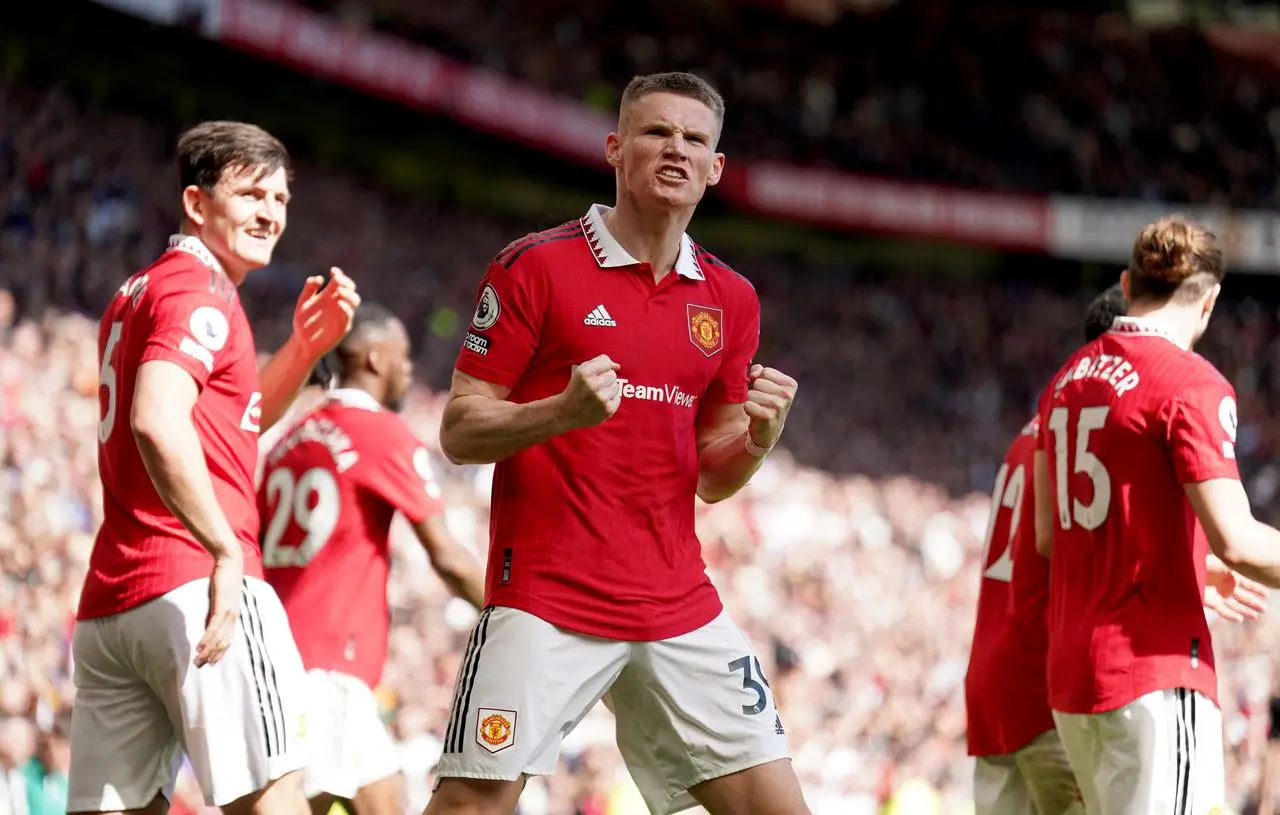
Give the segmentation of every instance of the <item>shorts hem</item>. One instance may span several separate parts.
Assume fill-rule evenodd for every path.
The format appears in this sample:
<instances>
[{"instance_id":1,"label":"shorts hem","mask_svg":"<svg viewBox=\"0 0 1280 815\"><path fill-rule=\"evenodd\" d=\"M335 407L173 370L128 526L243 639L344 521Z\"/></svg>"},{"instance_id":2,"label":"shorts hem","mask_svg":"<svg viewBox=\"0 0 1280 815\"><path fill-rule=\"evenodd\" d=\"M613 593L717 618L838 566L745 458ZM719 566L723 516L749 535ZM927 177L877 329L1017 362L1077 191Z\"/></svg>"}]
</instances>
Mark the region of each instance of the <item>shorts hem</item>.
<instances>
[{"instance_id":1,"label":"shorts hem","mask_svg":"<svg viewBox=\"0 0 1280 815\"><path fill-rule=\"evenodd\" d=\"M110 806L100 799L74 799L68 798L66 804L66 813L98 813L103 812L126 811L146 808L157 794L163 796L163 790L156 790L148 800L134 806L128 806L128 801L123 801L120 807Z\"/></svg>"},{"instance_id":2,"label":"shorts hem","mask_svg":"<svg viewBox=\"0 0 1280 815\"><path fill-rule=\"evenodd\" d=\"M462 770L453 771L436 768L437 781L449 778L457 778L496 781L515 781L526 775L533 776L546 776L554 774L554 772L544 772L526 769L520 771L515 774L484 773Z\"/></svg>"},{"instance_id":3,"label":"shorts hem","mask_svg":"<svg viewBox=\"0 0 1280 815\"><path fill-rule=\"evenodd\" d=\"M681 802L682 795L692 797L689 792L692 788L702 783L784 759L791 760L792 754L788 751L778 755L752 758L736 764L717 768L698 774L680 790L672 795L668 795L657 812L663 815L672 815L700 805L694 799L687 803Z\"/></svg>"}]
</instances>

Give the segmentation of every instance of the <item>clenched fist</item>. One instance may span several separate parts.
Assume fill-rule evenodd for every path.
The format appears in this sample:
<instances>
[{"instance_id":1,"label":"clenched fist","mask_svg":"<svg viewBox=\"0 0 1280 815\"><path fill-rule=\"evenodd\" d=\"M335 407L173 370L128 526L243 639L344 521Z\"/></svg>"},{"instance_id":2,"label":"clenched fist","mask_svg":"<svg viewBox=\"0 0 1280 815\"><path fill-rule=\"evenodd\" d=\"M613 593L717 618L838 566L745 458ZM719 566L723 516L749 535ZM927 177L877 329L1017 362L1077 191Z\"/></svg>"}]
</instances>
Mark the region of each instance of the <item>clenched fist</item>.
<instances>
[{"instance_id":1,"label":"clenched fist","mask_svg":"<svg viewBox=\"0 0 1280 815\"><path fill-rule=\"evenodd\" d=\"M600 355L573 368L569 383L562 393L562 414L571 428L576 429L598 425L615 414L620 404L622 388L616 374L620 366L606 355Z\"/></svg>"},{"instance_id":2,"label":"clenched fist","mask_svg":"<svg viewBox=\"0 0 1280 815\"><path fill-rule=\"evenodd\" d=\"M749 418L748 434L752 444L764 450L771 449L781 434L788 413L797 392L798 384L794 379L775 369L756 364L749 369L749 390L744 408Z\"/></svg>"}]
</instances>

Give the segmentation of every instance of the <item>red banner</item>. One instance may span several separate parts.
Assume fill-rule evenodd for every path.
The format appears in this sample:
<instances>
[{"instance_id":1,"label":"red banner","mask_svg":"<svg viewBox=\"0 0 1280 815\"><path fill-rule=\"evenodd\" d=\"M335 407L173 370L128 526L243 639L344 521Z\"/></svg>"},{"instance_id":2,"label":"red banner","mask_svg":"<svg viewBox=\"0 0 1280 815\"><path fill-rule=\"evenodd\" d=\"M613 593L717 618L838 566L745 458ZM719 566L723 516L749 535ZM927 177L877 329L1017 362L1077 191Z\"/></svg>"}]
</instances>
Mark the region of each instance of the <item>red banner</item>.
<instances>
[{"instance_id":1,"label":"red banner","mask_svg":"<svg viewBox=\"0 0 1280 815\"><path fill-rule=\"evenodd\" d=\"M427 49L386 36L352 30L322 14L265 0L221 0L221 18L211 35L229 45L415 108L446 114L477 129L509 138L588 165L604 167L603 142L614 123L614 117L508 77L449 60ZM736 163L731 161L718 192L738 207L765 215L839 228L872 231L1023 250L1048 251L1048 199L949 189L765 162Z\"/></svg>"}]
</instances>

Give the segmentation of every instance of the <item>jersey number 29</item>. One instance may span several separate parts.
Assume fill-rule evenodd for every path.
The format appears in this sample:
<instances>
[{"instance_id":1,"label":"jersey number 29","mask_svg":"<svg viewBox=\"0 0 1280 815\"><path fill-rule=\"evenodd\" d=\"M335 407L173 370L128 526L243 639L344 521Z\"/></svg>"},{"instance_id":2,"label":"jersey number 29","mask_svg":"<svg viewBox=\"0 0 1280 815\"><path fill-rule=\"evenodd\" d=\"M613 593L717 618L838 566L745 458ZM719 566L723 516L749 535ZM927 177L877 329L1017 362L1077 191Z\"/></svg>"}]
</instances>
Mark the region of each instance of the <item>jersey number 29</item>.
<instances>
[{"instance_id":1,"label":"jersey number 29","mask_svg":"<svg viewBox=\"0 0 1280 815\"><path fill-rule=\"evenodd\" d=\"M1089 450L1090 433L1105 426L1109 406L1081 408L1076 421L1076 442L1069 472L1068 465L1068 442L1069 408L1057 407L1050 414L1049 427L1054 437L1055 462L1056 500L1060 527L1065 530L1070 529L1073 523L1089 531L1097 530L1105 521L1110 508L1112 488L1110 475L1102 461ZM1068 480L1072 473L1084 473L1090 480L1092 487L1092 500L1087 504L1069 495Z\"/></svg>"},{"instance_id":2,"label":"jersey number 29","mask_svg":"<svg viewBox=\"0 0 1280 815\"><path fill-rule=\"evenodd\" d=\"M341 502L338 484L333 474L322 466L309 469L295 480L294 473L285 466L272 471L266 481L267 497L271 515L263 540L263 561L266 568L302 567L307 565L327 543L338 522ZM294 527L301 532L301 541L295 545L283 545L284 534Z\"/></svg>"}]
</instances>

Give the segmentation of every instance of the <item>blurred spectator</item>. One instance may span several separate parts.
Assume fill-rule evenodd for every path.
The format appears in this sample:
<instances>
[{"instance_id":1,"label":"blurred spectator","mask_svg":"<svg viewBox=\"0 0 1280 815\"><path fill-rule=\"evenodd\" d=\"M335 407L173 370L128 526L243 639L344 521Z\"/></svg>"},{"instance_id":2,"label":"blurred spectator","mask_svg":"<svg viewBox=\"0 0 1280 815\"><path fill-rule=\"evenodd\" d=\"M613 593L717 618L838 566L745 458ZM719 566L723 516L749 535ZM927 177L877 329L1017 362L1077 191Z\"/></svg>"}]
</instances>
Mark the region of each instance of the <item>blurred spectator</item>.
<instances>
[{"instance_id":1,"label":"blurred spectator","mask_svg":"<svg viewBox=\"0 0 1280 815\"><path fill-rule=\"evenodd\" d=\"M1083 4L1050 13L1033 4L958 3L947 0L903 0L876 14L848 14L833 25L819 25L735 0L636 0L589 3L574 0L474 3L423 3L416 0L306 0L311 7L342 14L349 23L415 39L459 58L607 109L616 106L617 95L634 74L663 70L692 70L714 83L727 99L727 127L722 147L730 156L776 158L903 178L995 189L1266 206L1280 203L1275 163L1280 144L1280 89L1273 69L1227 56L1193 29L1143 29L1117 13L1101 16Z\"/></svg>"},{"instance_id":2,"label":"blurred spectator","mask_svg":"<svg viewBox=\"0 0 1280 815\"><path fill-rule=\"evenodd\" d=\"M25 774L29 805L28 815L62 815L67 812L67 788L70 763L70 710L64 710L58 714L53 728L40 734L37 754L27 765Z\"/></svg>"},{"instance_id":3,"label":"blurred spectator","mask_svg":"<svg viewBox=\"0 0 1280 815\"><path fill-rule=\"evenodd\" d=\"M16 716L9 716L0 721L0 801L0 815L34 815L29 803L36 797L31 790L29 764L33 762L37 744L35 727L30 720Z\"/></svg>"}]
</instances>

